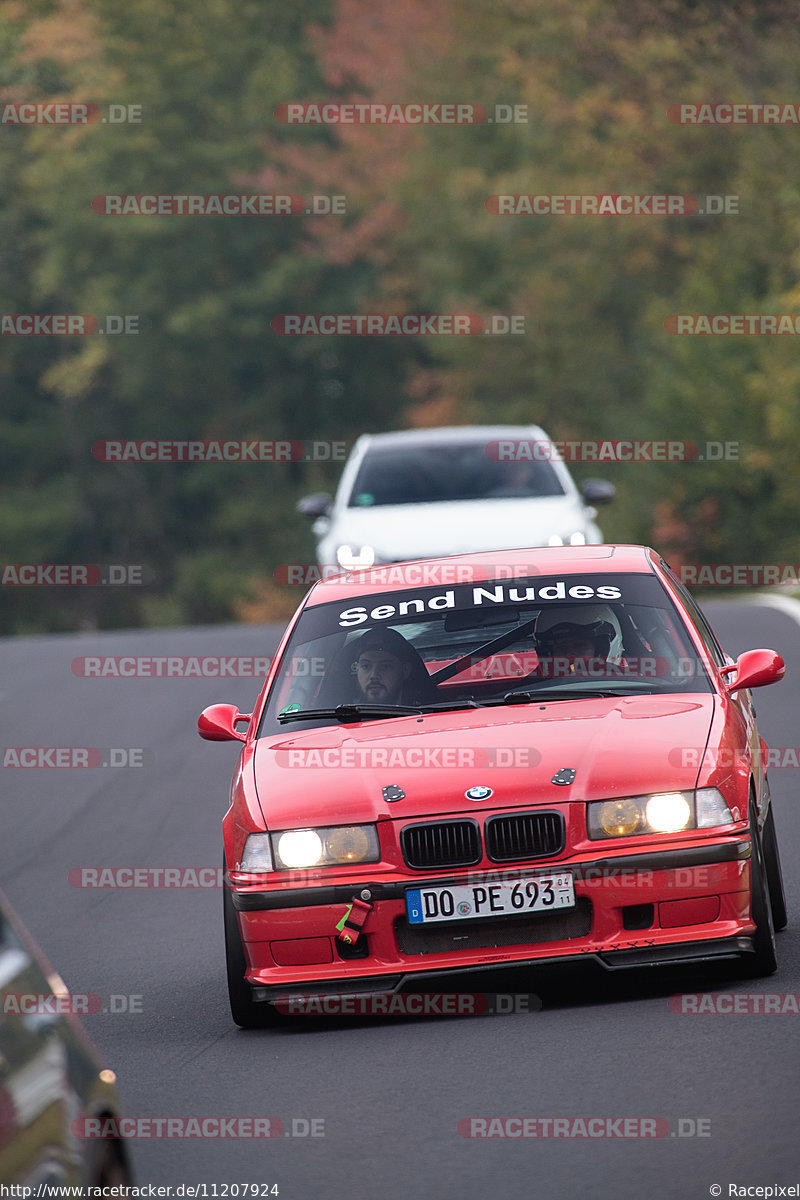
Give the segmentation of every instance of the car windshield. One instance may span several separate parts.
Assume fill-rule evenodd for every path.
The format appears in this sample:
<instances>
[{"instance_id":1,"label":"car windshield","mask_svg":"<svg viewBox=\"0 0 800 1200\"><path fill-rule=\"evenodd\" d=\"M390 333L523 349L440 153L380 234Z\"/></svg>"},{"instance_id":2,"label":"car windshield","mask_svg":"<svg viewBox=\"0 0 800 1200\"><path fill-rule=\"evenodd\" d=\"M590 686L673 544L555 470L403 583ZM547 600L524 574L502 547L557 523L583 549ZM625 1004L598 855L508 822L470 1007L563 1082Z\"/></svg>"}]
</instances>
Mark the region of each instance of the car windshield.
<instances>
[{"instance_id":1,"label":"car windshield","mask_svg":"<svg viewBox=\"0 0 800 1200\"><path fill-rule=\"evenodd\" d=\"M565 489L552 465L548 460L501 460L490 456L497 444L484 441L465 443L444 440L413 447L374 447L368 451L361 464L348 501L348 507L366 507L403 504L561 496Z\"/></svg>"},{"instance_id":2,"label":"car windshield","mask_svg":"<svg viewBox=\"0 0 800 1200\"><path fill-rule=\"evenodd\" d=\"M546 576L404 590L341 599L304 609L292 633L271 688L259 735L343 721L385 719L411 713L489 705L536 703L603 696L706 692L711 689L710 677L667 591L653 574Z\"/></svg>"}]
</instances>

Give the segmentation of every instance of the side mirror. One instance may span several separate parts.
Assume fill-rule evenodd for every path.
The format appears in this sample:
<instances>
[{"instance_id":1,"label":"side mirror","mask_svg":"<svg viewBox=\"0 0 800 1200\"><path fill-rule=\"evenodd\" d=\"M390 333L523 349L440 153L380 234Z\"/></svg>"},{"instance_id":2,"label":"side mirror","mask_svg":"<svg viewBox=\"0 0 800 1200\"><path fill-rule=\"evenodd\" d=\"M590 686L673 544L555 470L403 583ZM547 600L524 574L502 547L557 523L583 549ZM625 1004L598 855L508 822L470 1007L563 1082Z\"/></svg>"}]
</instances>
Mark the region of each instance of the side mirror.
<instances>
[{"instance_id":1,"label":"side mirror","mask_svg":"<svg viewBox=\"0 0 800 1200\"><path fill-rule=\"evenodd\" d=\"M241 714L236 705L221 703L209 706L203 711L198 719L198 734L206 740L215 741L238 740L242 742L246 741L246 734L238 731L235 727L238 722L247 721L251 719L252 714Z\"/></svg>"},{"instance_id":2,"label":"side mirror","mask_svg":"<svg viewBox=\"0 0 800 1200\"><path fill-rule=\"evenodd\" d=\"M331 495L325 492L321 492L304 497L296 504L296 511L302 515L312 519L330 515L331 503Z\"/></svg>"},{"instance_id":3,"label":"side mirror","mask_svg":"<svg viewBox=\"0 0 800 1200\"><path fill-rule=\"evenodd\" d=\"M781 656L771 649L754 649L742 653L734 664L721 668L721 673L726 675L734 671L736 672L733 682L725 684L729 695L738 690L764 686L779 681L785 675L785 663Z\"/></svg>"},{"instance_id":4,"label":"side mirror","mask_svg":"<svg viewBox=\"0 0 800 1200\"><path fill-rule=\"evenodd\" d=\"M592 478L582 482L579 489L585 505L595 505L608 503L614 499L616 494L616 489L614 485L604 480Z\"/></svg>"}]
</instances>

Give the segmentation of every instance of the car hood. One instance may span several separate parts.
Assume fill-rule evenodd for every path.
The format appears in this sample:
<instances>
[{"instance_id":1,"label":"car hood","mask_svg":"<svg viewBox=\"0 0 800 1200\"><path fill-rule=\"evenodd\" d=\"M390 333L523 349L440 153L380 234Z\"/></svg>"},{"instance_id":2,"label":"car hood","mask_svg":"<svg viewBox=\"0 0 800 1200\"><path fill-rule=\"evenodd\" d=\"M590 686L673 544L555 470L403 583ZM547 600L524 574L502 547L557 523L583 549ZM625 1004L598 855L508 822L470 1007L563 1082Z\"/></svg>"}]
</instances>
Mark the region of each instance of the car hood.
<instances>
[{"instance_id":1,"label":"car hood","mask_svg":"<svg viewBox=\"0 0 800 1200\"><path fill-rule=\"evenodd\" d=\"M472 807L513 808L693 788L712 720L715 697L711 693L686 696L653 696L553 701L544 705L516 705L415 716L312 729L297 728L286 734L259 740L253 760L258 795L268 828L280 829L459 813ZM483 804L465 799L466 790L475 787L491 787L494 794ZM553 784L553 777L564 768L576 771L573 782L564 785ZM383 788L400 787L406 796L392 803L383 798Z\"/></svg>"},{"instance_id":2,"label":"car hood","mask_svg":"<svg viewBox=\"0 0 800 1200\"><path fill-rule=\"evenodd\" d=\"M587 512L576 496L562 495L521 499L500 499L378 506L374 508L349 508L337 514L323 542L332 547L331 554L339 544L350 544L357 553L362 546L372 546L378 560L389 561L436 557L460 553L548 544L551 535L567 536L587 527Z\"/></svg>"}]
</instances>

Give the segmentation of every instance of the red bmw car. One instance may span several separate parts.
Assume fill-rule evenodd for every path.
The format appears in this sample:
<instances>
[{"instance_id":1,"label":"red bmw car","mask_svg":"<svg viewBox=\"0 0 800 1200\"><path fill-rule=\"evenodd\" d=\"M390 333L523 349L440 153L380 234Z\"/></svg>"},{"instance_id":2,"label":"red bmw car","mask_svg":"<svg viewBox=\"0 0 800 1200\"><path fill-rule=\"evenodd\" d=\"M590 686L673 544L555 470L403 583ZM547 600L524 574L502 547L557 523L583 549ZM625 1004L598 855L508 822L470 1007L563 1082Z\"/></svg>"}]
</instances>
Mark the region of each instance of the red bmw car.
<instances>
[{"instance_id":1,"label":"red bmw car","mask_svg":"<svg viewBox=\"0 0 800 1200\"><path fill-rule=\"evenodd\" d=\"M767 748L757 731L749 689L782 679L785 664L774 650L753 649L731 660L690 595L658 553L645 547L605 545L506 551L390 565L330 579L313 586L287 629L252 715L225 704L212 705L198 719L201 737L243 742L224 825L224 916L232 1018L244 1028L270 1023L284 1011L287 997L370 996L432 990L467 972L590 957L609 969L733 959L747 975L769 975L776 967L774 931L787 923L779 857L765 766Z\"/></svg>"}]
</instances>

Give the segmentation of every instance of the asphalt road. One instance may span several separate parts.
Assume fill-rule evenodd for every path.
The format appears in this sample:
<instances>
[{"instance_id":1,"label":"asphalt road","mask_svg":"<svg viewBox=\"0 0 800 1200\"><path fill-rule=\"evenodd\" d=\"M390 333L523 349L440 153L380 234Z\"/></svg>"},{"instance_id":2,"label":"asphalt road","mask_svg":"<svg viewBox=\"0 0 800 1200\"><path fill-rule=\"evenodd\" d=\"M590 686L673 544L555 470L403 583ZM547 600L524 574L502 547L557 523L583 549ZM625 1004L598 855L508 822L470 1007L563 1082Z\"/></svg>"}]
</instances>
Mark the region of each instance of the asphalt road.
<instances>
[{"instance_id":1,"label":"asphalt road","mask_svg":"<svg viewBox=\"0 0 800 1200\"><path fill-rule=\"evenodd\" d=\"M730 1194L728 1185L798 1184L798 1015L682 1015L669 1009L668 998L679 991L800 992L800 819L796 767L770 772L790 908L790 927L778 937L779 972L756 983L675 975L608 977L589 966L548 972L523 986L543 999L541 1012L480 1018L350 1019L255 1033L236 1030L227 1011L219 889L90 889L72 886L68 873L82 867L218 867L221 853L220 827L237 747L199 741L195 716L208 703L231 700L248 712L261 684L256 678L87 678L74 674L72 661L86 655L269 655L280 630L256 626L29 638L0 641L0 695L4 746L98 747L143 751L142 767L3 769L0 884L72 991L102 995L105 1006L138 1010L87 1016L85 1024L104 1057L116 1070L127 1116L276 1117L300 1135L314 1119L325 1136L227 1140L139 1139L132 1146L138 1184L227 1184L278 1184L281 1200L564 1200L690 1199ZM763 735L776 747L800 744L796 718L800 694L800 626L789 615L764 606L734 601L704 606L730 652L771 645L787 659L787 680L756 695ZM458 1133L461 1118L490 1117L662 1117L686 1134L702 1119L705 1135L654 1139L469 1139Z\"/></svg>"}]
</instances>

